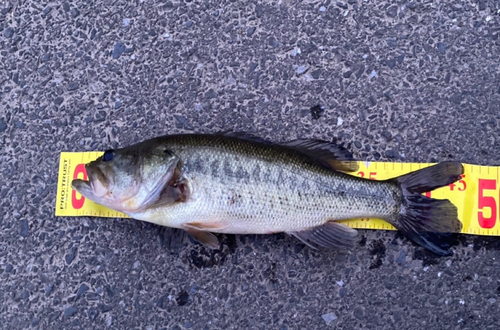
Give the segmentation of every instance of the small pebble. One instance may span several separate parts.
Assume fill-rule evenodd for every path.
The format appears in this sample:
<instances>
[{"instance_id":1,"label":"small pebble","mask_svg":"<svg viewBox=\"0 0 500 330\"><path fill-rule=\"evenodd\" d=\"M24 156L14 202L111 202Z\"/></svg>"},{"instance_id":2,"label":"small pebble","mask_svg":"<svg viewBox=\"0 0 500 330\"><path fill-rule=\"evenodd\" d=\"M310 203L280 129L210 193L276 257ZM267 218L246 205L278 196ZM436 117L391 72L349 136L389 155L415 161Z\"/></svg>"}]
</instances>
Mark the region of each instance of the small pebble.
<instances>
[{"instance_id":1,"label":"small pebble","mask_svg":"<svg viewBox=\"0 0 500 330\"><path fill-rule=\"evenodd\" d=\"M393 18L397 16L398 8L398 6L397 5L393 5L389 7L388 7L386 11L387 16L388 16Z\"/></svg>"},{"instance_id":2,"label":"small pebble","mask_svg":"<svg viewBox=\"0 0 500 330\"><path fill-rule=\"evenodd\" d=\"M295 47L291 52L291 56L295 57L296 56L300 54L301 54L301 49L297 47Z\"/></svg>"},{"instance_id":3,"label":"small pebble","mask_svg":"<svg viewBox=\"0 0 500 330\"><path fill-rule=\"evenodd\" d=\"M49 6L48 6L43 10L42 15L42 17L46 17L51 11L53 9Z\"/></svg>"},{"instance_id":4,"label":"small pebble","mask_svg":"<svg viewBox=\"0 0 500 330\"><path fill-rule=\"evenodd\" d=\"M2 132L6 130L7 129L7 125L6 124L2 118L0 118L0 132Z\"/></svg>"},{"instance_id":5,"label":"small pebble","mask_svg":"<svg viewBox=\"0 0 500 330\"><path fill-rule=\"evenodd\" d=\"M105 321L106 325L106 326L110 327L113 323L113 319L111 315L112 314L108 314L106 317Z\"/></svg>"},{"instance_id":6,"label":"small pebble","mask_svg":"<svg viewBox=\"0 0 500 330\"><path fill-rule=\"evenodd\" d=\"M77 313L77 309L75 307L71 306L69 307L67 307L64 311L63 317L66 318L67 318L71 317Z\"/></svg>"},{"instance_id":7,"label":"small pebble","mask_svg":"<svg viewBox=\"0 0 500 330\"><path fill-rule=\"evenodd\" d=\"M446 52L446 45L444 43L440 42L438 44L437 42L437 47L438 51L442 54L445 54Z\"/></svg>"},{"instance_id":8,"label":"small pebble","mask_svg":"<svg viewBox=\"0 0 500 330\"><path fill-rule=\"evenodd\" d=\"M404 265L406 258L406 252L403 250L401 250L395 260L396 263L401 266Z\"/></svg>"},{"instance_id":9,"label":"small pebble","mask_svg":"<svg viewBox=\"0 0 500 330\"><path fill-rule=\"evenodd\" d=\"M52 323L54 321L60 316L61 312L60 311L56 311L51 314L50 314L48 319L49 323Z\"/></svg>"},{"instance_id":10,"label":"small pebble","mask_svg":"<svg viewBox=\"0 0 500 330\"><path fill-rule=\"evenodd\" d=\"M14 34L15 31L14 28L10 27L8 27L3 31L3 35L7 38L12 38Z\"/></svg>"},{"instance_id":11,"label":"small pebble","mask_svg":"<svg viewBox=\"0 0 500 330\"><path fill-rule=\"evenodd\" d=\"M386 65L390 68L392 69L393 68L396 66L396 59L392 58L393 59L389 59L385 61Z\"/></svg>"},{"instance_id":12,"label":"small pebble","mask_svg":"<svg viewBox=\"0 0 500 330\"><path fill-rule=\"evenodd\" d=\"M298 67L296 71L299 75L304 73L308 70L308 66L306 65L302 65Z\"/></svg>"},{"instance_id":13,"label":"small pebble","mask_svg":"<svg viewBox=\"0 0 500 330\"><path fill-rule=\"evenodd\" d=\"M75 259L76 255L77 248L74 246L69 249L68 254L65 255L65 258L66 264L70 265L73 261Z\"/></svg>"},{"instance_id":14,"label":"small pebble","mask_svg":"<svg viewBox=\"0 0 500 330\"><path fill-rule=\"evenodd\" d=\"M393 149L390 149L385 152L386 157L392 159L396 159L400 158L399 152L398 151Z\"/></svg>"},{"instance_id":15,"label":"small pebble","mask_svg":"<svg viewBox=\"0 0 500 330\"><path fill-rule=\"evenodd\" d=\"M88 311L88 315L91 320L93 320L97 317L99 313L98 310L94 309L91 309Z\"/></svg>"},{"instance_id":16,"label":"small pebble","mask_svg":"<svg viewBox=\"0 0 500 330\"><path fill-rule=\"evenodd\" d=\"M79 299L83 294L89 290L89 288L86 284L82 284L78 290L76 295L76 299Z\"/></svg>"},{"instance_id":17,"label":"small pebble","mask_svg":"<svg viewBox=\"0 0 500 330\"><path fill-rule=\"evenodd\" d=\"M79 87L79 86L78 82L72 82L68 84L67 89L68 91L72 91L78 89Z\"/></svg>"},{"instance_id":18,"label":"small pebble","mask_svg":"<svg viewBox=\"0 0 500 330\"><path fill-rule=\"evenodd\" d=\"M118 59L124 52L126 48L124 43L122 42L117 42L114 47L112 55L113 59Z\"/></svg>"},{"instance_id":19,"label":"small pebble","mask_svg":"<svg viewBox=\"0 0 500 330\"><path fill-rule=\"evenodd\" d=\"M337 126L341 126L343 123L343 119L340 117L338 117L337 120Z\"/></svg>"},{"instance_id":20,"label":"small pebble","mask_svg":"<svg viewBox=\"0 0 500 330\"><path fill-rule=\"evenodd\" d=\"M40 320L40 317L36 317L32 320L31 325L34 327L38 326L40 322L41 318Z\"/></svg>"},{"instance_id":21,"label":"small pebble","mask_svg":"<svg viewBox=\"0 0 500 330\"><path fill-rule=\"evenodd\" d=\"M337 317L335 313L331 312L330 313L324 314L322 316L323 319L326 323L328 325L332 322L337 319Z\"/></svg>"},{"instance_id":22,"label":"small pebble","mask_svg":"<svg viewBox=\"0 0 500 330\"><path fill-rule=\"evenodd\" d=\"M254 27L249 27L247 30L247 37L251 37L254 33L256 30L256 28Z\"/></svg>"},{"instance_id":23,"label":"small pebble","mask_svg":"<svg viewBox=\"0 0 500 330\"><path fill-rule=\"evenodd\" d=\"M311 74L312 78L317 79L319 79L321 74L321 70L319 69L314 71Z\"/></svg>"},{"instance_id":24,"label":"small pebble","mask_svg":"<svg viewBox=\"0 0 500 330\"><path fill-rule=\"evenodd\" d=\"M79 16L80 13L78 9L76 8L72 8L70 12L73 18L77 18L75 17Z\"/></svg>"},{"instance_id":25,"label":"small pebble","mask_svg":"<svg viewBox=\"0 0 500 330\"><path fill-rule=\"evenodd\" d=\"M20 235L23 237L27 237L28 235L28 221L25 219L20 221Z\"/></svg>"}]
</instances>

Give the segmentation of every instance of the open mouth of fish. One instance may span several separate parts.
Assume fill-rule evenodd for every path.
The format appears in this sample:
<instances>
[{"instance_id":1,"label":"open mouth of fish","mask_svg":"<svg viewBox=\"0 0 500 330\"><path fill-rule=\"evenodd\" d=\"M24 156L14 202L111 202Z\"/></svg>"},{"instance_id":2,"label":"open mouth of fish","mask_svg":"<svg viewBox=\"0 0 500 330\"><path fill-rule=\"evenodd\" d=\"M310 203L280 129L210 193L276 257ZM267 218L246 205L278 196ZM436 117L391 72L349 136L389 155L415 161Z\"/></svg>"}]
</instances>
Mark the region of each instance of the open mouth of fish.
<instances>
[{"instance_id":1,"label":"open mouth of fish","mask_svg":"<svg viewBox=\"0 0 500 330\"><path fill-rule=\"evenodd\" d=\"M102 197L108 193L109 189L102 184L101 180L95 178L99 176L95 171L99 171L102 177L103 173L98 169L92 170L92 171L87 168L87 180L79 179L74 179L72 182L72 187L84 196L89 198L96 197Z\"/></svg>"}]
</instances>

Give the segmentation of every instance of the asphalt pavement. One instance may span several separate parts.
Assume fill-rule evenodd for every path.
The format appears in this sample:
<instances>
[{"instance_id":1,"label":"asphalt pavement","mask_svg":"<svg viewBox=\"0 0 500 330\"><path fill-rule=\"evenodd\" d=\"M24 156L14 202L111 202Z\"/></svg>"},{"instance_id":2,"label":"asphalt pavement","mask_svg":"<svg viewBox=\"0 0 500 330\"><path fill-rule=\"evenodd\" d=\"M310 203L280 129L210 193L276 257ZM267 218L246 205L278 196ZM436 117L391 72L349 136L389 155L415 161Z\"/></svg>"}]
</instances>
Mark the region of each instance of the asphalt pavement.
<instances>
[{"instance_id":1,"label":"asphalt pavement","mask_svg":"<svg viewBox=\"0 0 500 330\"><path fill-rule=\"evenodd\" d=\"M454 256L437 258L394 231L361 230L359 243L350 251L315 251L283 234L264 236L222 235L222 249L211 251L170 230L134 220L80 217L58 217L54 215L59 156L61 151L89 151L124 146L155 136L174 133L236 131L247 132L278 142L298 138L314 138L335 141L351 150L357 159L369 161L428 162L455 160L473 164L499 165L500 123L500 2L495 0L463 1L375 1L371 0L317 1L179 1L123 0L47 2L5 0L0 7L0 329L489 329L497 329L500 322L500 238L456 234L450 241Z\"/></svg>"}]
</instances>

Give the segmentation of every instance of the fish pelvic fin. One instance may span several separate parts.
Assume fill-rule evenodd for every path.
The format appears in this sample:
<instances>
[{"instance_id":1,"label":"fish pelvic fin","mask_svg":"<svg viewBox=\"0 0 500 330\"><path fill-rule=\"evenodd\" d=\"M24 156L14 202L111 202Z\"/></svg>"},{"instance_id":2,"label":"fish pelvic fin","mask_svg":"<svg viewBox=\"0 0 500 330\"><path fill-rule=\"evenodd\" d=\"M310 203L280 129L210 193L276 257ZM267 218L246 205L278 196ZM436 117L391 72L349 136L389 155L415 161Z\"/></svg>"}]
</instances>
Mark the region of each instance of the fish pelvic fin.
<instances>
[{"instance_id":1,"label":"fish pelvic fin","mask_svg":"<svg viewBox=\"0 0 500 330\"><path fill-rule=\"evenodd\" d=\"M213 234L209 232L202 231L190 228L189 227L186 231L192 238L206 246L214 249L219 247L219 241L217 237Z\"/></svg>"},{"instance_id":2,"label":"fish pelvic fin","mask_svg":"<svg viewBox=\"0 0 500 330\"><path fill-rule=\"evenodd\" d=\"M461 163L451 161L449 162L443 162L390 180L399 185L402 191L402 202L399 214L395 215L392 219L386 219L396 228L412 240L418 244L438 255L447 256L453 254L449 250L450 246L444 238L453 233L459 233L462 228L462 224L458 218L457 207L448 200L440 200L427 197L421 194L447 185L459 180L464 170Z\"/></svg>"}]
</instances>

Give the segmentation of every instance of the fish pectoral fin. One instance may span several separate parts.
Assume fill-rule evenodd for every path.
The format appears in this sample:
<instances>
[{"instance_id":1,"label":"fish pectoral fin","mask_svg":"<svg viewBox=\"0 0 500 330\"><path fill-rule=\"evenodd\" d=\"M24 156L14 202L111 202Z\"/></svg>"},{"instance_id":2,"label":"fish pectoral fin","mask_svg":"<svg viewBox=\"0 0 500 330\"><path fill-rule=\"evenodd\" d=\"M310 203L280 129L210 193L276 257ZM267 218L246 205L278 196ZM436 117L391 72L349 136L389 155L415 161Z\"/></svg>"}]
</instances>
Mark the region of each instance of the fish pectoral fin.
<instances>
[{"instance_id":1,"label":"fish pectoral fin","mask_svg":"<svg viewBox=\"0 0 500 330\"><path fill-rule=\"evenodd\" d=\"M290 232L289 233L297 238L310 247L317 248L317 246L332 249L346 249L354 246L354 240L357 235L357 231L345 225L334 222L329 222L323 225L302 231Z\"/></svg>"},{"instance_id":2,"label":"fish pectoral fin","mask_svg":"<svg viewBox=\"0 0 500 330\"><path fill-rule=\"evenodd\" d=\"M330 169L346 172L353 172L358 170L359 166L349 151L343 147L334 143L318 140L297 139L283 144L285 146L296 150L308 156L321 165Z\"/></svg>"},{"instance_id":3,"label":"fish pectoral fin","mask_svg":"<svg viewBox=\"0 0 500 330\"><path fill-rule=\"evenodd\" d=\"M185 231L190 235L197 241L212 248L218 248L219 246L219 241L218 239L213 233L192 228L185 228Z\"/></svg>"}]
</instances>

